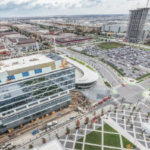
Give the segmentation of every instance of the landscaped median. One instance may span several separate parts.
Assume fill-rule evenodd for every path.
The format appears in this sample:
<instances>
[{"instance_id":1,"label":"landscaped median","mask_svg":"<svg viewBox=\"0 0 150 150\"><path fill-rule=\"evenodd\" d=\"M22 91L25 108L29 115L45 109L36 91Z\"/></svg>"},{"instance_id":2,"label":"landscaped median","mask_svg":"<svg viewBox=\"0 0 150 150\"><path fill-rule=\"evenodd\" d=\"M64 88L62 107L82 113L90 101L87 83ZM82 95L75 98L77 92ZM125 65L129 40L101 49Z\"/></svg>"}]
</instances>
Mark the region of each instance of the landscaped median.
<instances>
[{"instance_id":1,"label":"landscaped median","mask_svg":"<svg viewBox=\"0 0 150 150\"><path fill-rule=\"evenodd\" d=\"M89 65L85 65L87 64L83 62L76 59L77 58L69 57L71 59L74 61L75 61L83 65L84 65L91 70L95 72L95 70L91 67Z\"/></svg>"},{"instance_id":2,"label":"landscaped median","mask_svg":"<svg viewBox=\"0 0 150 150\"><path fill-rule=\"evenodd\" d=\"M105 63L115 70L123 77L124 77L124 74L117 68L111 64L105 61L103 60L105 59L100 59L100 62L101 60L104 64Z\"/></svg>"},{"instance_id":3,"label":"landscaped median","mask_svg":"<svg viewBox=\"0 0 150 150\"><path fill-rule=\"evenodd\" d=\"M136 80L140 81L142 79L146 77L150 76L150 73L148 73L140 77L136 78Z\"/></svg>"},{"instance_id":4,"label":"landscaped median","mask_svg":"<svg viewBox=\"0 0 150 150\"><path fill-rule=\"evenodd\" d=\"M76 59L77 58L69 57L71 59L78 62L79 63L83 65L85 65L85 63Z\"/></svg>"}]
</instances>

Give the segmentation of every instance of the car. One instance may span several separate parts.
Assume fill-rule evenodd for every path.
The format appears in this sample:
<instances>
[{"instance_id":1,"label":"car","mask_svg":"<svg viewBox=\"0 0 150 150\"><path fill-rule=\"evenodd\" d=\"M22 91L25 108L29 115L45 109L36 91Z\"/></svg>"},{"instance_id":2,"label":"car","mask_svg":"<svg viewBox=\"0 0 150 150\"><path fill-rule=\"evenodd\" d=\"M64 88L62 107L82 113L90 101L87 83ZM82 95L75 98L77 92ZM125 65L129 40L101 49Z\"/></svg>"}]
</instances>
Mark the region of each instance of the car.
<instances>
[{"instance_id":1,"label":"car","mask_svg":"<svg viewBox=\"0 0 150 150\"><path fill-rule=\"evenodd\" d=\"M104 103L103 102L103 100L101 100L97 103L100 104Z\"/></svg>"},{"instance_id":2,"label":"car","mask_svg":"<svg viewBox=\"0 0 150 150\"><path fill-rule=\"evenodd\" d=\"M133 73L135 73L134 69L132 72Z\"/></svg>"}]
</instances>

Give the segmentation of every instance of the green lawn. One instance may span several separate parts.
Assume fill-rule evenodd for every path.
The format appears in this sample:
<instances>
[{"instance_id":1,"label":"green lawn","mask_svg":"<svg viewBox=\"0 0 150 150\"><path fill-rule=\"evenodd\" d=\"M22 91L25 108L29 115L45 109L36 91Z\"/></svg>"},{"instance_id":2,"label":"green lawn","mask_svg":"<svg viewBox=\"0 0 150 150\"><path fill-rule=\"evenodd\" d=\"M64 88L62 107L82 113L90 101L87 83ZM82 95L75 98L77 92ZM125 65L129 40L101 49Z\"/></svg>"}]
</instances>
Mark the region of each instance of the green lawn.
<instances>
[{"instance_id":1,"label":"green lawn","mask_svg":"<svg viewBox=\"0 0 150 150\"><path fill-rule=\"evenodd\" d=\"M88 145L85 145L85 146L84 150L101 150L101 147Z\"/></svg>"},{"instance_id":2,"label":"green lawn","mask_svg":"<svg viewBox=\"0 0 150 150\"><path fill-rule=\"evenodd\" d=\"M79 63L83 65L85 65L85 63L76 59L77 58L69 57L71 59L78 62Z\"/></svg>"},{"instance_id":3,"label":"green lawn","mask_svg":"<svg viewBox=\"0 0 150 150\"><path fill-rule=\"evenodd\" d=\"M122 135L123 147L126 148L127 148L127 146L129 143L131 147L136 148L136 146L124 137Z\"/></svg>"},{"instance_id":4,"label":"green lawn","mask_svg":"<svg viewBox=\"0 0 150 150\"><path fill-rule=\"evenodd\" d=\"M75 149L82 150L82 144L78 143L75 144Z\"/></svg>"},{"instance_id":5,"label":"green lawn","mask_svg":"<svg viewBox=\"0 0 150 150\"><path fill-rule=\"evenodd\" d=\"M124 44L113 42L105 42L103 43L97 45L97 46L103 49L107 49L106 50L114 48L126 46Z\"/></svg>"},{"instance_id":6,"label":"green lawn","mask_svg":"<svg viewBox=\"0 0 150 150\"><path fill-rule=\"evenodd\" d=\"M99 127L99 128L96 129L99 130L101 131L102 129L102 127Z\"/></svg>"},{"instance_id":7,"label":"green lawn","mask_svg":"<svg viewBox=\"0 0 150 150\"><path fill-rule=\"evenodd\" d=\"M89 143L97 144L101 145L101 143L102 139L101 141L102 137L101 132L96 132L94 131L90 133L86 136L86 142Z\"/></svg>"},{"instance_id":8,"label":"green lawn","mask_svg":"<svg viewBox=\"0 0 150 150\"><path fill-rule=\"evenodd\" d=\"M95 72L94 69L93 69L88 65L86 65L86 67Z\"/></svg>"},{"instance_id":9,"label":"green lawn","mask_svg":"<svg viewBox=\"0 0 150 150\"><path fill-rule=\"evenodd\" d=\"M105 124L104 127L104 131L110 132L114 132L117 133L117 131L112 128L112 127L107 124Z\"/></svg>"},{"instance_id":10,"label":"green lawn","mask_svg":"<svg viewBox=\"0 0 150 150\"><path fill-rule=\"evenodd\" d=\"M121 147L120 140L120 136L117 134L104 133L104 145L116 147Z\"/></svg>"}]
</instances>

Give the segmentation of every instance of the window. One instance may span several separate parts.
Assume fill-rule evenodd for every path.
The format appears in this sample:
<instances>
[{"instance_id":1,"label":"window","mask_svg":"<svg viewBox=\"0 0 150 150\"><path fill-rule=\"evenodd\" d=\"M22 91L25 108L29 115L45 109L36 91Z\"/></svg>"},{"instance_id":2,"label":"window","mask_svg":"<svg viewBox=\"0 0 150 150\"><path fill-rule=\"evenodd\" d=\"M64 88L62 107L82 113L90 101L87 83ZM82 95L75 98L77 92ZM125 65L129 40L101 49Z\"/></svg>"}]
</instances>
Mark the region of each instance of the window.
<instances>
[{"instance_id":1,"label":"window","mask_svg":"<svg viewBox=\"0 0 150 150\"><path fill-rule=\"evenodd\" d=\"M28 106L32 106L38 104L38 102L34 102L36 103L29 104Z\"/></svg>"},{"instance_id":2,"label":"window","mask_svg":"<svg viewBox=\"0 0 150 150\"><path fill-rule=\"evenodd\" d=\"M22 73L22 76L24 77L29 76L29 72L26 72Z\"/></svg>"},{"instance_id":3,"label":"window","mask_svg":"<svg viewBox=\"0 0 150 150\"><path fill-rule=\"evenodd\" d=\"M25 106L23 107L17 108L16 111L17 111L21 110L27 107Z\"/></svg>"},{"instance_id":4,"label":"window","mask_svg":"<svg viewBox=\"0 0 150 150\"><path fill-rule=\"evenodd\" d=\"M9 76L6 77L8 78L6 79L11 80L15 79L15 76L13 75Z\"/></svg>"},{"instance_id":5,"label":"window","mask_svg":"<svg viewBox=\"0 0 150 150\"><path fill-rule=\"evenodd\" d=\"M1 84L1 79L0 82Z\"/></svg>"},{"instance_id":6,"label":"window","mask_svg":"<svg viewBox=\"0 0 150 150\"><path fill-rule=\"evenodd\" d=\"M35 74L42 73L42 69L38 69L34 70L35 72Z\"/></svg>"}]
</instances>

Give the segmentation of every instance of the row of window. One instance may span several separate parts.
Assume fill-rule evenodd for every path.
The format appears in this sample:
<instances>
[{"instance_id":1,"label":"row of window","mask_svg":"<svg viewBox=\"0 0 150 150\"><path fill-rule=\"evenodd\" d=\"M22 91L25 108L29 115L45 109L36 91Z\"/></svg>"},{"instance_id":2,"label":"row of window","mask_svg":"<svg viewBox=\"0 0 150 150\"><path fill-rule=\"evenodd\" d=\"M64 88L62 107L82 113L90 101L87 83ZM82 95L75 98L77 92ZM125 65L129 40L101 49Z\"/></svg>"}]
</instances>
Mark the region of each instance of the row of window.
<instances>
[{"instance_id":1,"label":"row of window","mask_svg":"<svg viewBox=\"0 0 150 150\"><path fill-rule=\"evenodd\" d=\"M7 79L10 80L14 80L15 78L15 76L13 75L9 76L7 76ZM35 71L34 69L35 74L42 73L42 69L36 69ZM22 76L25 77L29 76L29 72L24 72L23 71ZM1 80L0 82L1 84Z\"/></svg>"},{"instance_id":2,"label":"row of window","mask_svg":"<svg viewBox=\"0 0 150 150\"><path fill-rule=\"evenodd\" d=\"M60 89L60 88L56 90L51 91L47 91L42 93L41 94L30 97L33 94L31 93L32 94L27 94L20 96L17 98L13 98L12 100L1 102L0 103L4 105L6 104L10 104L5 106L4 106L0 108L0 112L3 112L8 110L13 109L22 105L24 105L31 102L37 101L37 100L51 96L51 98L53 98L56 96L53 97L53 95L56 95L54 94L59 93L69 89L75 88L75 84L71 84L73 85L69 85L64 87ZM42 102L43 102L43 100L39 101ZM11 102L16 102L14 103Z\"/></svg>"},{"instance_id":3,"label":"row of window","mask_svg":"<svg viewBox=\"0 0 150 150\"><path fill-rule=\"evenodd\" d=\"M52 79L59 77L64 76L68 74L68 75L74 73L75 71L74 67L72 70L72 68L70 69L58 72L47 74L49 75L44 75L39 77L33 78L35 79L31 79L24 81L23 81L16 83L12 83L8 85L4 85L0 87L0 94L1 94L6 91L9 91L21 88L25 86L30 86L30 85L38 83L44 81ZM42 69L41 70L42 72ZM15 79L15 76L14 77Z\"/></svg>"},{"instance_id":4,"label":"row of window","mask_svg":"<svg viewBox=\"0 0 150 150\"><path fill-rule=\"evenodd\" d=\"M8 123L9 123L18 119L20 119L27 116L32 115L34 113L39 112L45 109L49 109L47 108L52 107L58 105L60 103L67 101L71 99L71 95L67 95L69 96L66 96L62 98L60 98L54 101L46 103L47 104L44 104L32 109L33 110L28 110L24 112L19 113L21 114L17 114L15 115L10 117L3 120L2 121L3 124Z\"/></svg>"}]
</instances>

